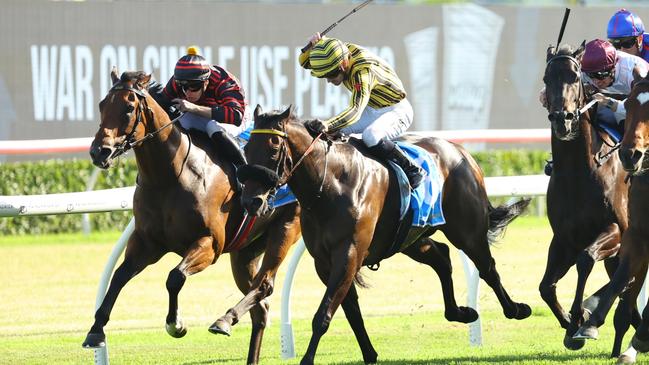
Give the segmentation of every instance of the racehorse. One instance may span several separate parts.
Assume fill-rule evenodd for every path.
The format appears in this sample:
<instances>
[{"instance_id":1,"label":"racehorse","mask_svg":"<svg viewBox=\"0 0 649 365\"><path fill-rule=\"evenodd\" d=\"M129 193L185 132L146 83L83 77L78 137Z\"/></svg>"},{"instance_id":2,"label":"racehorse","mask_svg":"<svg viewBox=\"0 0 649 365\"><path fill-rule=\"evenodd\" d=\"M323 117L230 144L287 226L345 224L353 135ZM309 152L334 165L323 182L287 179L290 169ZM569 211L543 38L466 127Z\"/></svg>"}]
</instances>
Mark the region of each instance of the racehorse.
<instances>
[{"instance_id":1,"label":"racehorse","mask_svg":"<svg viewBox=\"0 0 649 365\"><path fill-rule=\"evenodd\" d=\"M624 169L630 176L630 182L628 201L629 225L622 237L622 246L619 254L620 262L607 291L602 296L598 306L581 330L586 333L596 337L596 328L602 324L605 316L617 295L621 292L631 283L636 287L641 287L645 278L649 261L649 228L645 225L649 218L649 210L647 203L649 196L649 159L647 155L649 143L649 79L639 79L634 85L630 94L625 102L625 108L627 112L624 135L620 145L619 154L620 160ZM649 352L649 307L645 307L641 321L631 342L632 347L641 352ZM617 363L635 363L635 352L627 350L620 357Z\"/></svg>"},{"instance_id":2,"label":"racehorse","mask_svg":"<svg viewBox=\"0 0 649 365\"><path fill-rule=\"evenodd\" d=\"M263 113L258 105L254 113L255 125L245 151L250 164L239 169L239 179L245 184L242 196L243 205L250 214L257 215L266 213L274 188L286 182L302 206L301 219L304 242L314 261L317 274L328 289L313 319L311 340L301 363L312 365L319 340L327 330L336 309L341 305L360 346L365 363L376 363L377 355L364 326L354 282L362 284L359 271L362 266L378 264L394 241L400 218L398 184L394 175L383 163L360 153L361 143L326 142L311 136L302 122L294 114L291 107L283 112ZM444 178L442 205L446 223L435 227L411 227L400 248L401 252L419 262L430 262L442 259L448 261L448 247L427 237L439 229L458 248L464 251L477 267L481 278L493 288L507 318L524 319L531 315L529 305L514 302L502 286L489 246L513 219L522 213L529 203L529 199L522 199L512 204L494 208L488 200L481 171L475 161L462 147L437 138L424 138L410 135L404 139L421 147L431 154ZM445 301L445 314L454 313L458 321L467 322L477 319L477 313L471 308L459 308ZM440 275L443 285L452 289L449 261L446 275Z\"/></svg>"},{"instance_id":3,"label":"racehorse","mask_svg":"<svg viewBox=\"0 0 649 365\"><path fill-rule=\"evenodd\" d=\"M95 314L95 320L83 344L87 349L105 346L104 327L119 293L123 286L146 267L156 262L167 252L174 252L183 258L169 274L165 285L169 293L169 305L165 328L172 337L181 338L188 331L178 314L178 295L187 277L200 272L215 262L220 255L229 251L236 286L247 296L209 328L210 332L228 334L241 315L250 310L252 331L247 364L258 364L261 343L268 316L268 305L264 298L272 293L276 271L290 247L300 236L299 207L296 202L277 208L270 214L256 218L252 226L243 224L244 214L236 188L236 179L233 165L216 154L211 141L201 134L186 133L172 123L166 112L159 106L148 91L150 76L140 72L125 72L119 79L114 68L111 74L113 86L99 105L101 122L90 149L90 154L95 165L101 168L109 168L118 156L132 147L137 162L138 174L133 206L135 229L127 244L124 260L115 272L103 302ZM258 263L265 250L260 269Z\"/></svg>"},{"instance_id":4,"label":"racehorse","mask_svg":"<svg viewBox=\"0 0 649 365\"><path fill-rule=\"evenodd\" d=\"M552 133L551 146L554 165L547 192L547 212L553 235L549 249L546 269L539 287L540 294L566 332L563 343L568 349L577 350L584 346L585 340L579 336L572 338L597 305L600 295L607 289L606 285L584 301L583 299L586 281L596 261L603 260L609 276L613 275L617 262L615 257L620 247L621 237L628 225L627 214L627 189L624 183L625 174L614 151L611 138L594 125L596 113L589 101L581 76L581 58L584 50L584 43L577 50L565 44L555 52L553 47L548 48L544 82ZM612 356L619 355L623 337L632 320L636 325L640 318L634 300L639 292L635 291L617 308L614 323L616 331ZM578 280L574 299L570 313L566 313L557 300L556 285L572 265L576 265Z\"/></svg>"}]
</instances>

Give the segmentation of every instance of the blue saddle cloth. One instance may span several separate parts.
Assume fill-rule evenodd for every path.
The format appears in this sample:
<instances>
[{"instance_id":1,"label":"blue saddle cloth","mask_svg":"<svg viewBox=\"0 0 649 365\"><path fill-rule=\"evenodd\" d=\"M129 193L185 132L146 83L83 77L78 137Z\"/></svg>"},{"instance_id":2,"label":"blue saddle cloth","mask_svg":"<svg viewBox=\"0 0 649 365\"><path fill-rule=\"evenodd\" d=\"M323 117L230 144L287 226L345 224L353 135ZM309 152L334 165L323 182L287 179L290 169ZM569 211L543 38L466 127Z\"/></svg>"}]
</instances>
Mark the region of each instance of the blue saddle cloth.
<instances>
[{"instance_id":1,"label":"blue saddle cloth","mask_svg":"<svg viewBox=\"0 0 649 365\"><path fill-rule=\"evenodd\" d=\"M622 140L623 134L623 130L624 126L622 124L620 129L619 127L618 127L605 122L601 122L603 123L599 123L599 127L603 130L613 139L614 143L618 143Z\"/></svg>"},{"instance_id":2,"label":"blue saddle cloth","mask_svg":"<svg viewBox=\"0 0 649 365\"><path fill-rule=\"evenodd\" d=\"M274 199L268 200L269 207L272 209L280 207L297 201L297 200L287 184L285 184L278 188L275 194ZM251 126L245 130L237 136L237 139L241 149L249 141L250 135L250 131L254 128Z\"/></svg>"},{"instance_id":3,"label":"blue saddle cloth","mask_svg":"<svg viewBox=\"0 0 649 365\"><path fill-rule=\"evenodd\" d=\"M406 175L399 166L391 162L390 164L394 170L399 181L401 200L401 218L402 220L410 209L413 215L412 222L412 226L424 227L428 226L433 227L446 223L442 209L442 196L443 178L431 156L427 151L420 147L414 145L401 142L397 142L397 145L418 165L425 171L426 175L421 184L415 189L411 191Z\"/></svg>"}]
</instances>

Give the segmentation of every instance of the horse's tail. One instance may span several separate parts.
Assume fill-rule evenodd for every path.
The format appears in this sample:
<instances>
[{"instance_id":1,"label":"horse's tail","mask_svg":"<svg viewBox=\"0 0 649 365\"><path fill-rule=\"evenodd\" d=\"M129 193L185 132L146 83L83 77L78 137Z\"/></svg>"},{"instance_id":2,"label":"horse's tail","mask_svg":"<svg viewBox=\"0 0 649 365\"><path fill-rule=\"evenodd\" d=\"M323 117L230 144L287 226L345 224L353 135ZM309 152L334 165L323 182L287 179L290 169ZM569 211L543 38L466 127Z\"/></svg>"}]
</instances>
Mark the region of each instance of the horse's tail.
<instances>
[{"instance_id":1,"label":"horse's tail","mask_svg":"<svg viewBox=\"0 0 649 365\"><path fill-rule=\"evenodd\" d=\"M520 200L504 204L494 208L490 203L489 208L489 227L487 235L487 238L490 245L494 243L501 238L508 224L524 212L528 206L532 198L522 198Z\"/></svg>"},{"instance_id":2,"label":"horse's tail","mask_svg":"<svg viewBox=\"0 0 649 365\"><path fill-rule=\"evenodd\" d=\"M365 289L369 288L370 286L365 280L364 276L362 275L361 271L358 271L355 275L354 279L354 283L359 287Z\"/></svg>"}]
</instances>

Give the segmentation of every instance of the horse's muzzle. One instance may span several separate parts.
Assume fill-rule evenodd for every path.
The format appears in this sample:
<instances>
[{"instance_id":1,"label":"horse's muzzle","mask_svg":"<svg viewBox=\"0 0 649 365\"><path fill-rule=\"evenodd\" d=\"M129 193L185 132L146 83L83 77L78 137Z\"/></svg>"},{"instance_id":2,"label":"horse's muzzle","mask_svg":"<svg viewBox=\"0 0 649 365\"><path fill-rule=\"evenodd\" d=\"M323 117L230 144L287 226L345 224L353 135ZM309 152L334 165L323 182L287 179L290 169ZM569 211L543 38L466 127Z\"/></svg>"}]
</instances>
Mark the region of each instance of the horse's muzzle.
<instances>
[{"instance_id":1,"label":"horse's muzzle","mask_svg":"<svg viewBox=\"0 0 649 365\"><path fill-rule=\"evenodd\" d=\"M635 148L621 147L618 153L624 170L630 173L634 173L640 170L644 159L644 152L639 150Z\"/></svg>"},{"instance_id":2,"label":"horse's muzzle","mask_svg":"<svg viewBox=\"0 0 649 365\"><path fill-rule=\"evenodd\" d=\"M105 169L109 168L112 160L110 158L114 151L114 147L106 146L92 145L89 151L92 161L94 165L100 168Z\"/></svg>"},{"instance_id":3,"label":"horse's muzzle","mask_svg":"<svg viewBox=\"0 0 649 365\"><path fill-rule=\"evenodd\" d=\"M246 197L243 194L241 198L241 203L244 208L247 212L249 214L253 216L260 216L264 214L268 209L268 205L265 199L260 196Z\"/></svg>"}]
</instances>

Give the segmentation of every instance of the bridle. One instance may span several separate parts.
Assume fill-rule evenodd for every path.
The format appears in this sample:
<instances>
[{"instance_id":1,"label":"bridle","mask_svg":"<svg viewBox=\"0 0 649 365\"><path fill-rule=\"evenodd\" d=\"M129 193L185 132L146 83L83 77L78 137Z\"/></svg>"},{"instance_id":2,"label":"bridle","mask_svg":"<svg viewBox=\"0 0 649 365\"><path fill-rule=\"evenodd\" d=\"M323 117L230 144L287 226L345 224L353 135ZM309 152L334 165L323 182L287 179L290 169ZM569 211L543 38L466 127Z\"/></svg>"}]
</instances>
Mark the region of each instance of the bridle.
<instances>
[{"instance_id":1,"label":"bridle","mask_svg":"<svg viewBox=\"0 0 649 365\"><path fill-rule=\"evenodd\" d=\"M315 137L307 149L294 165L292 159L288 152L288 134L283 123L281 131L273 128L265 129L255 129L251 130L251 134L258 134L275 135L280 136L282 140L276 167L274 173L274 179L275 183L269 188L269 200L272 200L278 188L286 184L296 170L310 153L314 151L315 145L326 133L322 132ZM316 198L319 198L322 193L328 166L328 153L332 143L328 138L324 142L326 146L324 169L323 176Z\"/></svg>"},{"instance_id":2,"label":"bridle","mask_svg":"<svg viewBox=\"0 0 649 365\"><path fill-rule=\"evenodd\" d=\"M118 84L110 89L107 95L108 96L117 91L126 91L133 92L136 96L139 102L136 111L136 118L131 131L127 133L123 141L114 145L114 150L107 160L110 161L126 153L130 150L139 146L146 141L152 138L163 130L171 126L183 116L182 112L180 115L161 127L151 132L147 133L140 139L136 139L135 133L136 134L138 126L142 123L146 111L148 112L150 117L153 118L151 108L148 106L145 91L128 85Z\"/></svg>"},{"instance_id":3,"label":"bridle","mask_svg":"<svg viewBox=\"0 0 649 365\"><path fill-rule=\"evenodd\" d=\"M587 98L587 97L582 77L581 68L581 63L574 57L570 55L554 55L546 64L546 69L550 66L552 62L563 59L567 59L575 65L577 69L577 74L579 85L579 89L576 102L577 104L577 111L575 117L574 115L575 120L579 120L582 114L589 110L597 101L593 99L589 101L589 102L582 106L581 105Z\"/></svg>"}]
</instances>

